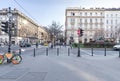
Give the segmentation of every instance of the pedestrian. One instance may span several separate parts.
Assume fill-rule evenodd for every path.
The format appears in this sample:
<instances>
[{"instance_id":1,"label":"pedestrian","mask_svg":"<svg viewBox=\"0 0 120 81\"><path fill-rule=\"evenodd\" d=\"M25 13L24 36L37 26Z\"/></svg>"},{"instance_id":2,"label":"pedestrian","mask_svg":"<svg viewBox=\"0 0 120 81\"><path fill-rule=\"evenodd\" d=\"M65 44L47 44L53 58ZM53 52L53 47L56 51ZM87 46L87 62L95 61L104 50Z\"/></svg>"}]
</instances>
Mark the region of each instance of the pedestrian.
<instances>
[{"instance_id":1,"label":"pedestrian","mask_svg":"<svg viewBox=\"0 0 120 81\"><path fill-rule=\"evenodd\" d=\"M64 42L65 48L66 46L66 42Z\"/></svg>"},{"instance_id":2,"label":"pedestrian","mask_svg":"<svg viewBox=\"0 0 120 81\"><path fill-rule=\"evenodd\" d=\"M38 48L38 43L36 41L36 48Z\"/></svg>"},{"instance_id":3,"label":"pedestrian","mask_svg":"<svg viewBox=\"0 0 120 81\"><path fill-rule=\"evenodd\" d=\"M51 48L51 41L49 44L49 48Z\"/></svg>"},{"instance_id":4,"label":"pedestrian","mask_svg":"<svg viewBox=\"0 0 120 81\"><path fill-rule=\"evenodd\" d=\"M70 46L72 50L72 42L70 42Z\"/></svg>"}]
</instances>

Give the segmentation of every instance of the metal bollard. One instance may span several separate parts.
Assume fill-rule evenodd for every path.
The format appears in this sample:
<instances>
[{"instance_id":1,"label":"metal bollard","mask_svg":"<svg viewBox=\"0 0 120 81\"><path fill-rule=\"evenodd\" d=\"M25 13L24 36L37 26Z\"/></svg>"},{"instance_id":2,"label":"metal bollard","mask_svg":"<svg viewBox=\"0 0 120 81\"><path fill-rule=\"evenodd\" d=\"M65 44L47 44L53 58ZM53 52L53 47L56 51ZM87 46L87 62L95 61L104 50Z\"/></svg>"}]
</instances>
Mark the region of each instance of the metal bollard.
<instances>
[{"instance_id":1,"label":"metal bollard","mask_svg":"<svg viewBox=\"0 0 120 81\"><path fill-rule=\"evenodd\" d=\"M34 50L34 55L33 55L35 58L35 47Z\"/></svg>"},{"instance_id":2,"label":"metal bollard","mask_svg":"<svg viewBox=\"0 0 120 81\"><path fill-rule=\"evenodd\" d=\"M77 57L80 57L80 47L78 47L78 53Z\"/></svg>"},{"instance_id":3,"label":"metal bollard","mask_svg":"<svg viewBox=\"0 0 120 81\"><path fill-rule=\"evenodd\" d=\"M48 56L48 48L46 48L46 56Z\"/></svg>"},{"instance_id":4,"label":"metal bollard","mask_svg":"<svg viewBox=\"0 0 120 81\"><path fill-rule=\"evenodd\" d=\"M92 53L92 57L93 55L93 46L91 49L92 51L91 50Z\"/></svg>"},{"instance_id":5,"label":"metal bollard","mask_svg":"<svg viewBox=\"0 0 120 81\"><path fill-rule=\"evenodd\" d=\"M104 56L106 56L106 46L105 48L105 52Z\"/></svg>"},{"instance_id":6,"label":"metal bollard","mask_svg":"<svg viewBox=\"0 0 120 81\"><path fill-rule=\"evenodd\" d=\"M61 49L61 45L60 43L60 47Z\"/></svg>"},{"instance_id":7,"label":"metal bollard","mask_svg":"<svg viewBox=\"0 0 120 81\"><path fill-rule=\"evenodd\" d=\"M19 49L19 55L21 55L21 49Z\"/></svg>"},{"instance_id":8,"label":"metal bollard","mask_svg":"<svg viewBox=\"0 0 120 81\"><path fill-rule=\"evenodd\" d=\"M59 48L57 48L57 56L59 56Z\"/></svg>"},{"instance_id":9,"label":"metal bollard","mask_svg":"<svg viewBox=\"0 0 120 81\"><path fill-rule=\"evenodd\" d=\"M68 48L68 56L70 56L70 48Z\"/></svg>"},{"instance_id":10,"label":"metal bollard","mask_svg":"<svg viewBox=\"0 0 120 81\"><path fill-rule=\"evenodd\" d=\"M119 59L120 57L120 48L119 50Z\"/></svg>"}]
</instances>

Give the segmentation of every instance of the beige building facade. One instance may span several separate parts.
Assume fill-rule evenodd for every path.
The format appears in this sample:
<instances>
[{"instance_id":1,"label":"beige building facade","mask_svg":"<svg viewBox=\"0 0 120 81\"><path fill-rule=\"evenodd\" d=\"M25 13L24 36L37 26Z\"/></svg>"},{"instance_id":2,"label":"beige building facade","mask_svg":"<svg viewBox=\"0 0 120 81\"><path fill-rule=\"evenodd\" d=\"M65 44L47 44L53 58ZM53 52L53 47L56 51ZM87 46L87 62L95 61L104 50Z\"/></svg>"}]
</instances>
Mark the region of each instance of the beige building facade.
<instances>
[{"instance_id":1,"label":"beige building facade","mask_svg":"<svg viewBox=\"0 0 120 81\"><path fill-rule=\"evenodd\" d=\"M12 21L15 25L15 29L12 33L12 43L17 44L21 41L31 42L33 43L37 42L41 42L41 40L46 40L44 39L48 37L46 36L48 36L46 31L44 31L44 28L43 28L35 22L30 18L18 10L17 9L13 9L12 12L13 13L12 16L13 14ZM8 19L7 13L7 9L3 9L1 10L0 11L0 19L1 23L3 21L7 21ZM1 34L2 36L2 33Z\"/></svg>"}]
</instances>

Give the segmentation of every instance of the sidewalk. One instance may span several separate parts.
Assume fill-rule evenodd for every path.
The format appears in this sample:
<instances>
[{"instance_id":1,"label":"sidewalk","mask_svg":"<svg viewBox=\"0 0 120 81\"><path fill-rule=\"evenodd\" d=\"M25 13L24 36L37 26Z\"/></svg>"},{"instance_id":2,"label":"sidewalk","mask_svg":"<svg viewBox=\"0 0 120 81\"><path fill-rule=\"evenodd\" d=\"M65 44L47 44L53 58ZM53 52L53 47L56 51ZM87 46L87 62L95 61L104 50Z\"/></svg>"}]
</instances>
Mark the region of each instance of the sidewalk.
<instances>
[{"instance_id":1,"label":"sidewalk","mask_svg":"<svg viewBox=\"0 0 120 81\"><path fill-rule=\"evenodd\" d=\"M21 64L16 65L10 64L6 64L0 65L0 81L120 81L119 77L120 75L119 69L120 67L120 58L117 57L119 56L106 56L108 57L100 56L101 57L96 56L92 57L93 56L87 56L77 57L74 55L69 56L65 55L55 56L57 55L51 56L39 55L35 57L25 55L24 57L23 55L23 60Z\"/></svg>"}]
</instances>

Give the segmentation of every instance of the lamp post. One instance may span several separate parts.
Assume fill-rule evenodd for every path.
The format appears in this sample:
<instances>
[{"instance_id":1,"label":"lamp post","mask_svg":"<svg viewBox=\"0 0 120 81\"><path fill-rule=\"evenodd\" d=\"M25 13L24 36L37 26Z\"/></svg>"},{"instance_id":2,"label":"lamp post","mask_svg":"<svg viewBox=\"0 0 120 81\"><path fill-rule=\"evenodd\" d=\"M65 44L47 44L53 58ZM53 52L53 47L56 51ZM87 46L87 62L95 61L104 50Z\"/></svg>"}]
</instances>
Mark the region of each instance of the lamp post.
<instances>
[{"instance_id":1,"label":"lamp post","mask_svg":"<svg viewBox=\"0 0 120 81\"><path fill-rule=\"evenodd\" d=\"M8 23L8 31L9 39L8 52L9 54L11 51L11 33L12 21L12 12L10 7L9 6L8 15L9 20Z\"/></svg>"}]
</instances>

